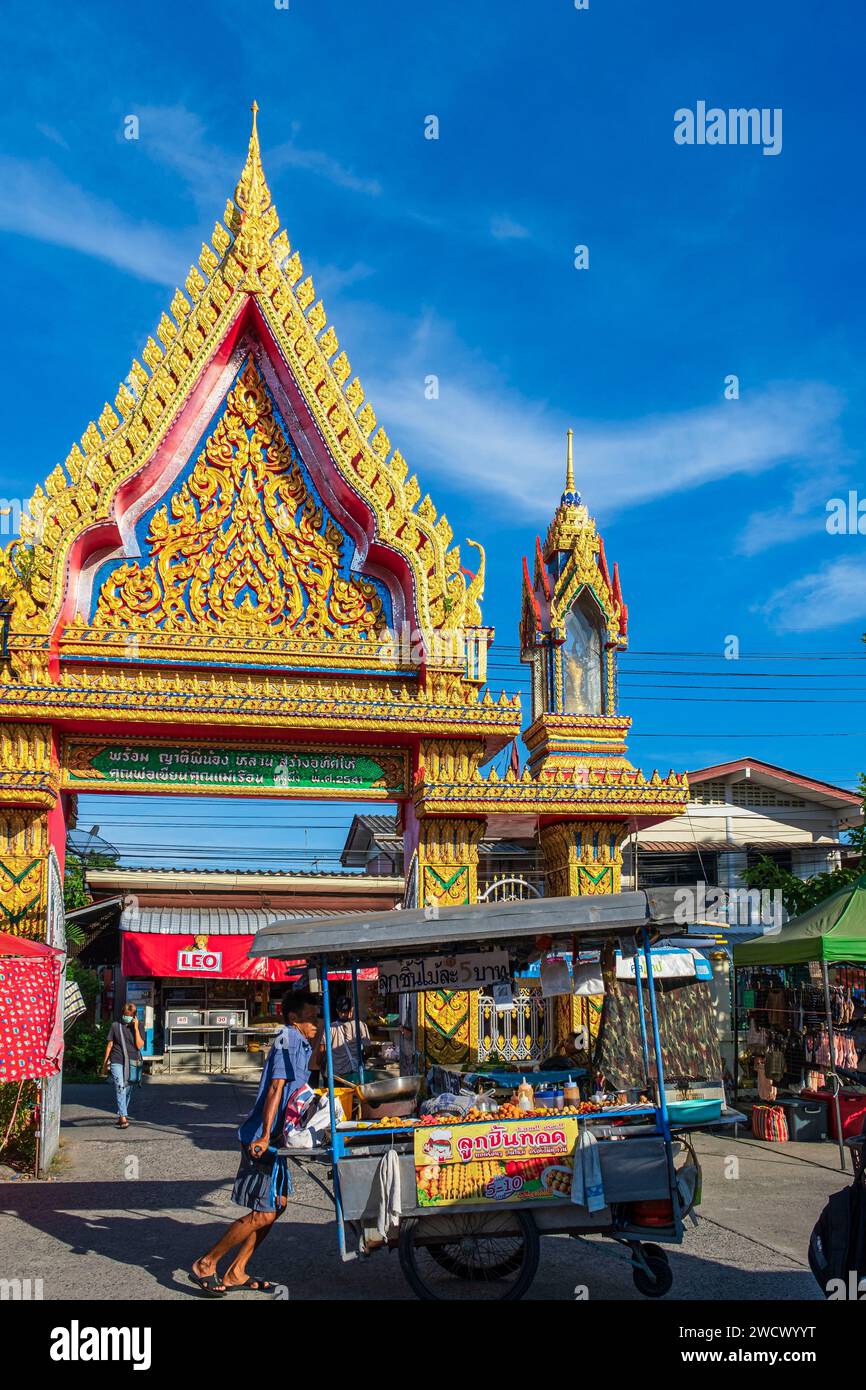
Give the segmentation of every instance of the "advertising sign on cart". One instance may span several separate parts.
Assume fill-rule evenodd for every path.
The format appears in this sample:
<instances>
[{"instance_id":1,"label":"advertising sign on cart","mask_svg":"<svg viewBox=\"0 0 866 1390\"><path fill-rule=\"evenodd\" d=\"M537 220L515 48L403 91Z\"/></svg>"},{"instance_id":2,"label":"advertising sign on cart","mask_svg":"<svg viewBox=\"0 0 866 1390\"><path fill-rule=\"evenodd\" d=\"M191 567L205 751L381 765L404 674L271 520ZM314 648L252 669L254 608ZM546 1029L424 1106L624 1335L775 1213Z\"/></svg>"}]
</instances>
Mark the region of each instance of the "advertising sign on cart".
<instances>
[{"instance_id":1,"label":"advertising sign on cart","mask_svg":"<svg viewBox=\"0 0 866 1390\"><path fill-rule=\"evenodd\" d=\"M562 1198L571 1191L573 1157L578 1137L578 1121L573 1117L554 1119L532 1119L481 1124L448 1124L416 1128L414 1135L414 1154L418 1205L433 1207L485 1203L499 1204Z\"/></svg>"}]
</instances>

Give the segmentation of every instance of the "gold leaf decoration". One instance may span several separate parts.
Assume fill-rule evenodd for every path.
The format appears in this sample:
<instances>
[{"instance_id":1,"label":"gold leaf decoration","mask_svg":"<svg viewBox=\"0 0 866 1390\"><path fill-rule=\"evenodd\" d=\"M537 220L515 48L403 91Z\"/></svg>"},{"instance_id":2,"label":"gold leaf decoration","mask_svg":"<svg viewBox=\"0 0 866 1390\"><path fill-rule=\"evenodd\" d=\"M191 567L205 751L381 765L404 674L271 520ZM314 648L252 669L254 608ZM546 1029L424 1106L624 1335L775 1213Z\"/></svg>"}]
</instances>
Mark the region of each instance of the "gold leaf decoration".
<instances>
[{"instance_id":1,"label":"gold leaf decoration","mask_svg":"<svg viewBox=\"0 0 866 1390\"><path fill-rule=\"evenodd\" d=\"M364 400L364 392L359 379L356 377L345 390L345 397L352 410L356 411Z\"/></svg>"},{"instance_id":2,"label":"gold leaf decoration","mask_svg":"<svg viewBox=\"0 0 866 1390\"><path fill-rule=\"evenodd\" d=\"M297 288L296 295L299 304L302 310L306 310L313 301L315 297L315 291L312 278L308 276Z\"/></svg>"},{"instance_id":3,"label":"gold leaf decoration","mask_svg":"<svg viewBox=\"0 0 866 1390\"><path fill-rule=\"evenodd\" d=\"M116 630L183 632L204 628L225 637L278 636L375 639L386 626L382 600L375 585L366 579L339 575L343 535L310 494L290 442L282 435L264 382L250 359L227 397L225 410L188 478L152 519L147 540L148 558L140 563L122 563L105 580L98 596L93 627Z\"/></svg>"},{"instance_id":4,"label":"gold leaf decoration","mask_svg":"<svg viewBox=\"0 0 866 1390\"><path fill-rule=\"evenodd\" d=\"M120 422L117 415L109 403L106 403L99 417L99 426L102 433L106 438L116 429Z\"/></svg>"}]
</instances>

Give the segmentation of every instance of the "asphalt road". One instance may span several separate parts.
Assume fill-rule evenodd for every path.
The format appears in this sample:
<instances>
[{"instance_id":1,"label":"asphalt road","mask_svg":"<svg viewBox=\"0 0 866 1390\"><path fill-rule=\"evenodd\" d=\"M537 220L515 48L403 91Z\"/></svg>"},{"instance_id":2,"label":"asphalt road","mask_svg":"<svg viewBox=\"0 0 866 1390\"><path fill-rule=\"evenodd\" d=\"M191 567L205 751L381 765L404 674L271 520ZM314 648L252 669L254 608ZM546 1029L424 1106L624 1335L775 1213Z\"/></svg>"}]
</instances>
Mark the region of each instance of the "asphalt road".
<instances>
[{"instance_id":1,"label":"asphalt road","mask_svg":"<svg viewBox=\"0 0 866 1390\"><path fill-rule=\"evenodd\" d=\"M23 1180L0 1183L0 1278L41 1279L44 1299L110 1300L120 1298L167 1300L202 1297L185 1276L192 1260L212 1244L238 1211L228 1200L238 1158L233 1129L252 1103L253 1083L227 1077L149 1079L136 1095L130 1130L114 1129L110 1086L69 1086L65 1097L61 1155L56 1177L46 1183ZM726 1136L699 1139L704 1181L698 1228L688 1228L683 1247L669 1251L675 1280L669 1300L820 1300L805 1257L810 1232L828 1194L844 1185L835 1148L829 1144L773 1146ZM287 1287L290 1299L369 1300L411 1298L396 1255L385 1253L344 1265L338 1257L331 1199L307 1173L295 1174L295 1197L254 1261L255 1271ZM596 1238L587 1243L552 1236L542 1241L541 1264L528 1299L573 1301L578 1285L590 1300L638 1300L630 1269L616 1246ZM232 1294L233 1301L261 1300L261 1294Z\"/></svg>"}]
</instances>

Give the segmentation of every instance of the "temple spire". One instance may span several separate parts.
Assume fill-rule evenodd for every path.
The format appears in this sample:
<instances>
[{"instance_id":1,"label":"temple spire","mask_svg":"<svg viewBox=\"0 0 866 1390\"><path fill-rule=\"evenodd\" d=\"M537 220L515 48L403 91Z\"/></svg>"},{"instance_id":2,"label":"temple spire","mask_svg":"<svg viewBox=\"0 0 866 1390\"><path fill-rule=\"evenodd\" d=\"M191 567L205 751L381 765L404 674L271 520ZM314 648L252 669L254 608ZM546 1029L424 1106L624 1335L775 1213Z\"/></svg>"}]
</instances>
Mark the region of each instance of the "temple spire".
<instances>
[{"instance_id":1,"label":"temple spire","mask_svg":"<svg viewBox=\"0 0 866 1390\"><path fill-rule=\"evenodd\" d=\"M567 457L565 489L561 497L561 504L579 504L580 497L576 490L575 485L573 461L573 431L570 427L567 431Z\"/></svg>"},{"instance_id":2,"label":"temple spire","mask_svg":"<svg viewBox=\"0 0 866 1390\"><path fill-rule=\"evenodd\" d=\"M243 214L254 217L265 215L271 204L271 195L263 169L257 125L258 102L252 101L252 125L246 161L235 191L234 201Z\"/></svg>"}]
</instances>

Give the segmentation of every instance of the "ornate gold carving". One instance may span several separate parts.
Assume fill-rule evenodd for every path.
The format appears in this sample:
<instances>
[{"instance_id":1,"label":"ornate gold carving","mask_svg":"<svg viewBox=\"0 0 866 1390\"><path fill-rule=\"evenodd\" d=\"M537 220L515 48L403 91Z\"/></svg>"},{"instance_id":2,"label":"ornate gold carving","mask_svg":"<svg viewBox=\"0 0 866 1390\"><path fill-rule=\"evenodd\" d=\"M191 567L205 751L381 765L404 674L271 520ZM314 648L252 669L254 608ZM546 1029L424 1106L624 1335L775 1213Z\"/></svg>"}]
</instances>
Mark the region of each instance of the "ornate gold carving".
<instances>
[{"instance_id":1,"label":"ornate gold carving","mask_svg":"<svg viewBox=\"0 0 866 1390\"><path fill-rule=\"evenodd\" d=\"M461 684L461 699L448 702L388 681L369 681L365 687L350 679L300 677L281 673L229 675L211 669L173 670L78 664L71 670L62 669L59 682L28 682L0 672L0 718L81 719L125 724L178 723L199 726L261 727L332 732L337 724L381 733L383 727L405 734L473 739L483 734L497 748L520 733L520 705L516 697L504 707L478 701L476 690ZM129 660L138 642L146 652L146 637L133 634L126 655Z\"/></svg>"},{"instance_id":2,"label":"ornate gold carving","mask_svg":"<svg viewBox=\"0 0 866 1390\"><path fill-rule=\"evenodd\" d=\"M43 814L0 807L0 931L32 939L42 939L45 934L45 868L49 847L48 819Z\"/></svg>"},{"instance_id":3,"label":"ornate gold carving","mask_svg":"<svg viewBox=\"0 0 866 1390\"><path fill-rule=\"evenodd\" d=\"M171 521L165 505L154 516L148 536L150 562L121 564L103 583L93 620L94 629L180 632L202 625L226 638L294 634L314 638L335 637L374 638L384 625L382 600L372 582L339 576L342 535L309 494L299 465L275 418L265 385L252 361L246 362L237 385L229 392L224 412L189 477L170 501Z\"/></svg>"},{"instance_id":4,"label":"ornate gold carving","mask_svg":"<svg viewBox=\"0 0 866 1390\"><path fill-rule=\"evenodd\" d=\"M480 626L479 604L483 574L468 597L457 554L448 550L451 535L413 511L422 492L414 478L402 486L407 470L398 450L386 459L390 443L381 429L368 444L364 431L374 430L373 410L360 412L364 394L357 379L347 387L352 370L331 329L322 333L325 309L313 304L307 289L292 290L303 274L297 251L282 265L288 249L262 168L257 126L254 118L246 162L226 216L226 230L218 223L186 283L189 299L179 290L172 300L173 321L164 316L159 328L165 351L150 337L141 356L148 370L136 360L115 401L117 412L101 416L104 434L92 423L68 461L69 476L44 512L45 533L26 542L35 551L35 577L24 603L17 602L13 629L50 631L63 600L69 546L87 528L110 517L116 489L145 465L165 437L237 315L241 295L254 294L269 329L295 377L319 431L336 462L374 514L376 530L404 558L412 572L419 625L424 632L455 625ZM20 565L11 564L11 583L19 588ZM37 488L33 506L45 500Z\"/></svg>"},{"instance_id":5,"label":"ornate gold carving","mask_svg":"<svg viewBox=\"0 0 866 1390\"><path fill-rule=\"evenodd\" d=\"M445 740L422 740L419 749L419 766L423 771L425 783L466 783L479 778L478 770L485 755L484 744L480 742Z\"/></svg>"},{"instance_id":6,"label":"ornate gold carving","mask_svg":"<svg viewBox=\"0 0 866 1390\"><path fill-rule=\"evenodd\" d=\"M576 820L544 826L540 834L540 843L545 863L546 891L549 896L597 895L620 892L622 859L621 846L627 829L621 822L590 821Z\"/></svg>"},{"instance_id":7,"label":"ornate gold carving","mask_svg":"<svg viewBox=\"0 0 866 1390\"><path fill-rule=\"evenodd\" d=\"M485 819L456 818L428 818L422 822L418 850L422 906L451 906L477 901L477 871L480 841L486 828Z\"/></svg>"}]
</instances>

